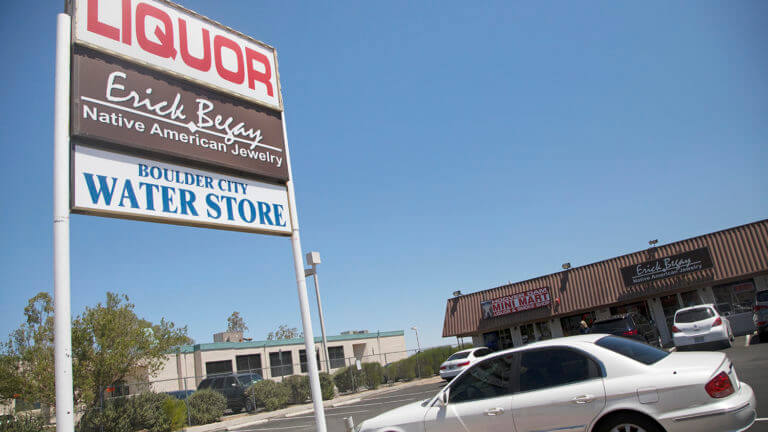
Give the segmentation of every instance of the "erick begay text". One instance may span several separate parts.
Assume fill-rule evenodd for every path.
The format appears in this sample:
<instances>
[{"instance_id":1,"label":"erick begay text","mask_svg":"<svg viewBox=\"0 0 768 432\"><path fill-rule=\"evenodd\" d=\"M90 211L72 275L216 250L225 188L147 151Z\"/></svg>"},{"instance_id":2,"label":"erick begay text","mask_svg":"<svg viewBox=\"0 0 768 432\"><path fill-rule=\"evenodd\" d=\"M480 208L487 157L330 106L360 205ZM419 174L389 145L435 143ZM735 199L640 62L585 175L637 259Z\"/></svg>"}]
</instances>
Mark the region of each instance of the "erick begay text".
<instances>
[{"instance_id":1,"label":"erick begay text","mask_svg":"<svg viewBox=\"0 0 768 432\"><path fill-rule=\"evenodd\" d=\"M196 217L215 221L219 220L278 227L286 227L285 207L281 204L258 201L254 202L243 196L221 194L217 192L246 195L248 185L237 181L186 172L162 167L137 164L138 177L214 190L205 195L203 204L193 190L140 181L135 184L129 178L121 179L114 177L83 172L84 177L92 203L96 206L101 200L108 207L119 207Z\"/></svg>"}]
</instances>

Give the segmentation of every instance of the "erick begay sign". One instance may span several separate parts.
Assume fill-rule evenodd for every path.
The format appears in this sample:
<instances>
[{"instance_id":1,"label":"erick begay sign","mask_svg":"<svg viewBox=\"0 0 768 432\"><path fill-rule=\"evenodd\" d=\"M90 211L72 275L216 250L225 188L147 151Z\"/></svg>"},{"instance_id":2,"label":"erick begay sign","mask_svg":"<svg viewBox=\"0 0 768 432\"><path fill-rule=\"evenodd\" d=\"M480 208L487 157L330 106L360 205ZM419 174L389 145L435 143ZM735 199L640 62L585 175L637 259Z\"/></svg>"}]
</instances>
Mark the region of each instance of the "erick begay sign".
<instances>
[{"instance_id":1,"label":"erick begay sign","mask_svg":"<svg viewBox=\"0 0 768 432\"><path fill-rule=\"evenodd\" d=\"M482 314L483 319L491 318L509 314L547 306L551 303L551 298L547 287L536 289L512 295L498 298L492 300L481 302Z\"/></svg>"},{"instance_id":2,"label":"erick begay sign","mask_svg":"<svg viewBox=\"0 0 768 432\"><path fill-rule=\"evenodd\" d=\"M621 270L624 285L628 287L634 285L667 278L696 271L712 268L713 264L710 253L707 247L690 251L675 255L641 263L636 265L624 267Z\"/></svg>"},{"instance_id":3,"label":"erick begay sign","mask_svg":"<svg viewBox=\"0 0 768 432\"><path fill-rule=\"evenodd\" d=\"M74 198L73 211L83 213L96 213L148 220L159 219L169 219L175 223L238 230L290 235L291 229L287 198L285 187L158 162L81 146L75 146L73 178Z\"/></svg>"},{"instance_id":4,"label":"erick begay sign","mask_svg":"<svg viewBox=\"0 0 768 432\"><path fill-rule=\"evenodd\" d=\"M141 67L101 54L81 49L75 51L73 65L72 135L166 155L225 167L282 181L289 179L285 156L281 118L279 113L220 95L204 88L190 86Z\"/></svg>"}]
</instances>

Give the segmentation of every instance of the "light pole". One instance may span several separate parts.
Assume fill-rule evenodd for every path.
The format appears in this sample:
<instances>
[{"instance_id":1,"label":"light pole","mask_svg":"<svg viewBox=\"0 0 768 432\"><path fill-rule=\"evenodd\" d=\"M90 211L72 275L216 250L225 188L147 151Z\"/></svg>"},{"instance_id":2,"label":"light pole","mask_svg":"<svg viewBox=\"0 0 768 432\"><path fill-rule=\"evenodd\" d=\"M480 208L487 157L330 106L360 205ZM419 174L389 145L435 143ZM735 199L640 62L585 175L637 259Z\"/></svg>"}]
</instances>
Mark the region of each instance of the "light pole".
<instances>
[{"instance_id":1,"label":"light pole","mask_svg":"<svg viewBox=\"0 0 768 432\"><path fill-rule=\"evenodd\" d=\"M419 355L421 351L420 343L418 335L418 330L416 326L413 326L411 329L415 331L417 342L418 351L416 355L417 366L418 372L419 377L421 378L420 372L420 368Z\"/></svg>"},{"instance_id":2,"label":"light pole","mask_svg":"<svg viewBox=\"0 0 768 432\"><path fill-rule=\"evenodd\" d=\"M330 373L331 367L328 352L325 326L323 313L317 271L317 265L321 263L321 260L319 252L313 251L306 254L307 264L311 265L312 269L305 269L305 276L313 276L314 283L321 327L321 331L323 344L323 354L325 358L327 371ZM307 356L311 355L307 352Z\"/></svg>"}]
</instances>

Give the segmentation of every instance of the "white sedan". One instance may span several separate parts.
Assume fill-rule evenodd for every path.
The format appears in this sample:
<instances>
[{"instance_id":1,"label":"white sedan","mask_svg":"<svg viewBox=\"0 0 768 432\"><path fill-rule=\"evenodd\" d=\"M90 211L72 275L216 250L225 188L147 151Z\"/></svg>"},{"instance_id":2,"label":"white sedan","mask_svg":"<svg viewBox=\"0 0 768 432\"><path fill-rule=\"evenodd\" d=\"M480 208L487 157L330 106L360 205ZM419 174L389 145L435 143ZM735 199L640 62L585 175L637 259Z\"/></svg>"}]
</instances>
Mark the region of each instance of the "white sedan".
<instances>
[{"instance_id":1,"label":"white sedan","mask_svg":"<svg viewBox=\"0 0 768 432\"><path fill-rule=\"evenodd\" d=\"M630 339L611 335L590 334L549 340L491 354L463 372L431 399L400 407L363 422L355 430L359 432L493 432L574 431L607 432L741 431L751 426L756 418L756 400L752 388L739 380L731 362L723 352L667 352Z\"/></svg>"},{"instance_id":2,"label":"white sedan","mask_svg":"<svg viewBox=\"0 0 768 432\"><path fill-rule=\"evenodd\" d=\"M450 356L441 364L439 372L441 378L449 381L464 370L472 365L491 352L489 348L482 347L478 348L474 348L458 351Z\"/></svg>"},{"instance_id":3,"label":"white sedan","mask_svg":"<svg viewBox=\"0 0 768 432\"><path fill-rule=\"evenodd\" d=\"M673 339L675 346L679 348L687 347L697 345L708 345L715 344L726 347L731 347L734 338L729 320L725 317L720 315L714 305L710 304L704 304L680 309L675 313L672 327Z\"/></svg>"}]
</instances>

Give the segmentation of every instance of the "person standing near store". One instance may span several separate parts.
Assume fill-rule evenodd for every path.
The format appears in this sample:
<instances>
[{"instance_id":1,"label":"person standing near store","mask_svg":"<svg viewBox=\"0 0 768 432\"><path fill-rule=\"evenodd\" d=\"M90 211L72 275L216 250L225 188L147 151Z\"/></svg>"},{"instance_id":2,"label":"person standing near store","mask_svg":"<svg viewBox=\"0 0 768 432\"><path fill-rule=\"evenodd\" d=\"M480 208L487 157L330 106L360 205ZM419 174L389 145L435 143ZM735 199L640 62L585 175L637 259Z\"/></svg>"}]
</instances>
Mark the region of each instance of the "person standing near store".
<instances>
[{"instance_id":1,"label":"person standing near store","mask_svg":"<svg viewBox=\"0 0 768 432\"><path fill-rule=\"evenodd\" d=\"M579 330L580 334L587 334L589 331L589 327L587 323L583 318L580 322L580 326Z\"/></svg>"}]
</instances>

